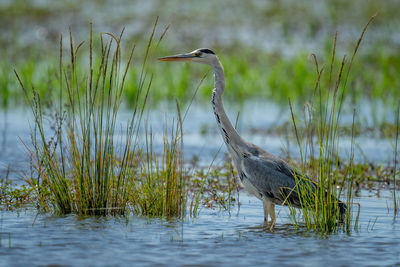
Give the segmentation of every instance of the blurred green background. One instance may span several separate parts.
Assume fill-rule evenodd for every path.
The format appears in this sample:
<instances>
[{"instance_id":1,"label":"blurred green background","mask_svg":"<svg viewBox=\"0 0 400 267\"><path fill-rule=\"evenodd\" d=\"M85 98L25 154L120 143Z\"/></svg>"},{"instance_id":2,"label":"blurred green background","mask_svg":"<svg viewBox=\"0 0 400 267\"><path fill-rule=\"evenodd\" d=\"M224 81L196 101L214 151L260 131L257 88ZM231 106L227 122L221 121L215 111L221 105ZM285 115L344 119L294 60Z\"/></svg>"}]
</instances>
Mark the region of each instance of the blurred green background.
<instances>
[{"instance_id":1,"label":"blurred green background","mask_svg":"<svg viewBox=\"0 0 400 267\"><path fill-rule=\"evenodd\" d=\"M227 83L226 98L239 103L249 99L268 99L287 105L288 98L301 105L312 93L316 79L315 64L310 56L313 52L318 58L320 66L329 66L334 35L338 31L336 58L338 66L344 54L351 54L364 26L372 15L378 14L367 31L354 64L348 90L351 102L366 101L372 105L381 105L393 110L397 108L400 95L400 56L398 52L400 47L400 2L363 0L301 1L291 0L269 1L187 1L179 0L165 1L159 0L137 1L96 1L92 0L68 1L36 0L32 1L12 0L0 2L0 103L2 108L24 104L21 91L13 72L15 68L27 84L33 84L43 97L52 95L52 88L57 79L60 34L64 36L64 48L69 46L68 30L72 31L75 44L89 39L89 23L93 21L93 32L98 37L102 31L119 34L124 27L124 45L137 44L136 60L129 74L125 97L127 105L135 94L137 77L140 73L141 62L155 19L159 16L156 38L160 37L165 27L171 25L160 46L152 50L147 71L155 75L151 92L153 103L163 100L190 99L200 79L206 72L208 68L178 64L163 65L156 62L156 58L168 54L191 51L199 47L209 47L218 54L225 68ZM212 74L208 76L201 88L199 99L208 100L212 86Z\"/></svg>"}]
</instances>

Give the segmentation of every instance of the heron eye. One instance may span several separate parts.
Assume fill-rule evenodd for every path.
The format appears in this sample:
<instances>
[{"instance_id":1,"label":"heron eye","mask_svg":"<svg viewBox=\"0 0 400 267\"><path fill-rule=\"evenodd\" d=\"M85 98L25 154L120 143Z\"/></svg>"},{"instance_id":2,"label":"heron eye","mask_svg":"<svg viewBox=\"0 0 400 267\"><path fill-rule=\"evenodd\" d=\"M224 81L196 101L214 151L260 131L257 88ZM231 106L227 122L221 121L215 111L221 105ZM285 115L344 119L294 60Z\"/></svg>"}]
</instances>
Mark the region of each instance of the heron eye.
<instances>
[{"instance_id":1,"label":"heron eye","mask_svg":"<svg viewBox=\"0 0 400 267\"><path fill-rule=\"evenodd\" d=\"M197 52L195 55L197 57L199 57L203 54L201 52Z\"/></svg>"}]
</instances>

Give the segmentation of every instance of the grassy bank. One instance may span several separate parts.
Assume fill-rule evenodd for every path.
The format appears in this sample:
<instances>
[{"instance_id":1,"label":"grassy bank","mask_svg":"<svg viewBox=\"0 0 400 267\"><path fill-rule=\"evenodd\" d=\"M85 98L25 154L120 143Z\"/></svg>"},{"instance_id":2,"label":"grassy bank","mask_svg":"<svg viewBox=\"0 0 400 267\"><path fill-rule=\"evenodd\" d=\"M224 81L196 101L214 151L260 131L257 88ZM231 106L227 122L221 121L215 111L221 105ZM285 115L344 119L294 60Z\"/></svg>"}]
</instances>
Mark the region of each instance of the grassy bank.
<instances>
[{"instance_id":1,"label":"grassy bank","mask_svg":"<svg viewBox=\"0 0 400 267\"><path fill-rule=\"evenodd\" d=\"M310 53L300 53L292 57L287 57L277 53L269 53L247 47L241 47L234 50L215 49L224 65L227 84L226 98L239 103L245 100L262 98L269 99L282 104L287 104L287 99L291 98L293 102L299 104L311 100L313 93L313 86L318 74L314 71L314 63ZM371 51L360 56L352 67L352 83L348 85L347 93L351 102L358 103L362 100L374 102L378 101L395 108L400 95L399 89L400 83L396 70L400 68L400 55L382 50L378 47L374 47ZM33 57L32 59L28 58L23 61L9 62L5 57L0 66L0 91L3 108L16 103L22 105L18 81L14 77L11 66L19 70L20 75L24 82L29 81L35 83L42 100L52 95L53 77L57 77L58 69L54 57L41 58ZM182 101L191 99L196 83L206 72L206 68L193 68L189 65L181 66L172 66L167 69L158 64L149 64L146 68L146 72L157 73L153 81L153 88L150 94L154 103L163 100L173 100L177 97ZM129 105L134 105L133 98L139 89L138 80L142 71L140 64L131 67L127 74L126 85L122 100ZM203 100L208 101L212 83L212 75L209 76L200 91L199 97ZM148 58L151 63L160 55L165 54L166 48L157 47ZM327 51L323 53L317 53L320 62L330 62L331 56ZM141 61L144 53L139 51L136 60ZM340 62L342 58L335 55L335 61ZM327 82L328 77L321 77L322 82Z\"/></svg>"}]
</instances>

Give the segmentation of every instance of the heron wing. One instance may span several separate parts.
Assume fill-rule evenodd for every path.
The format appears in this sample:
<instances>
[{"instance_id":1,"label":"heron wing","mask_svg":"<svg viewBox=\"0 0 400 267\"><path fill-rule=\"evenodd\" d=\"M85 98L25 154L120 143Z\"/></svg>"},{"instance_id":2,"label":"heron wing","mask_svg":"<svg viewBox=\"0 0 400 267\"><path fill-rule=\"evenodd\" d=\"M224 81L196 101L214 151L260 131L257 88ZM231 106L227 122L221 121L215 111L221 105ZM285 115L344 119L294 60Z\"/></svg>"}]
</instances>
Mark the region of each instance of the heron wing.
<instances>
[{"instance_id":1,"label":"heron wing","mask_svg":"<svg viewBox=\"0 0 400 267\"><path fill-rule=\"evenodd\" d=\"M284 161L278 158L262 158L255 156L251 156L243 159L242 168L245 176L253 186L257 188L262 195L268 198L277 204L288 204L288 202L295 207L300 207L299 197L297 191L296 182L295 173L297 176L299 181L301 174L293 169Z\"/></svg>"}]
</instances>

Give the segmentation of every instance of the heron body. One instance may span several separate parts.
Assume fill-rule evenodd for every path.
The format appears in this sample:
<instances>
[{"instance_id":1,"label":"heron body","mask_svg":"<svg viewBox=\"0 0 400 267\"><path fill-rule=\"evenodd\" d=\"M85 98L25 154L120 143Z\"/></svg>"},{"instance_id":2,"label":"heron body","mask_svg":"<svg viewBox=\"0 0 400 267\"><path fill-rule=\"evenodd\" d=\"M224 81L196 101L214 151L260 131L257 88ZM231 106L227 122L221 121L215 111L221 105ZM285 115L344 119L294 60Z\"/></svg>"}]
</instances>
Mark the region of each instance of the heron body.
<instances>
[{"instance_id":1,"label":"heron body","mask_svg":"<svg viewBox=\"0 0 400 267\"><path fill-rule=\"evenodd\" d=\"M214 69L215 83L215 87L212 93L212 102L213 110L219 130L230 154L232 158L233 164L236 169L241 182L246 190L251 194L262 200L264 209L264 222L268 223L269 217L274 224L276 218L275 213L275 204L282 205L291 205L298 208L301 207L299 196L296 190L296 176L302 175L283 160L267 152L254 144L247 142L241 137L233 126L225 112L222 100L222 96L225 89L225 81L223 68L218 58L212 50L208 49L198 49L186 54L182 54L160 58L161 61L188 61L206 64L210 65ZM315 187L314 183L305 181L309 185L304 187L314 191Z\"/></svg>"}]
</instances>

